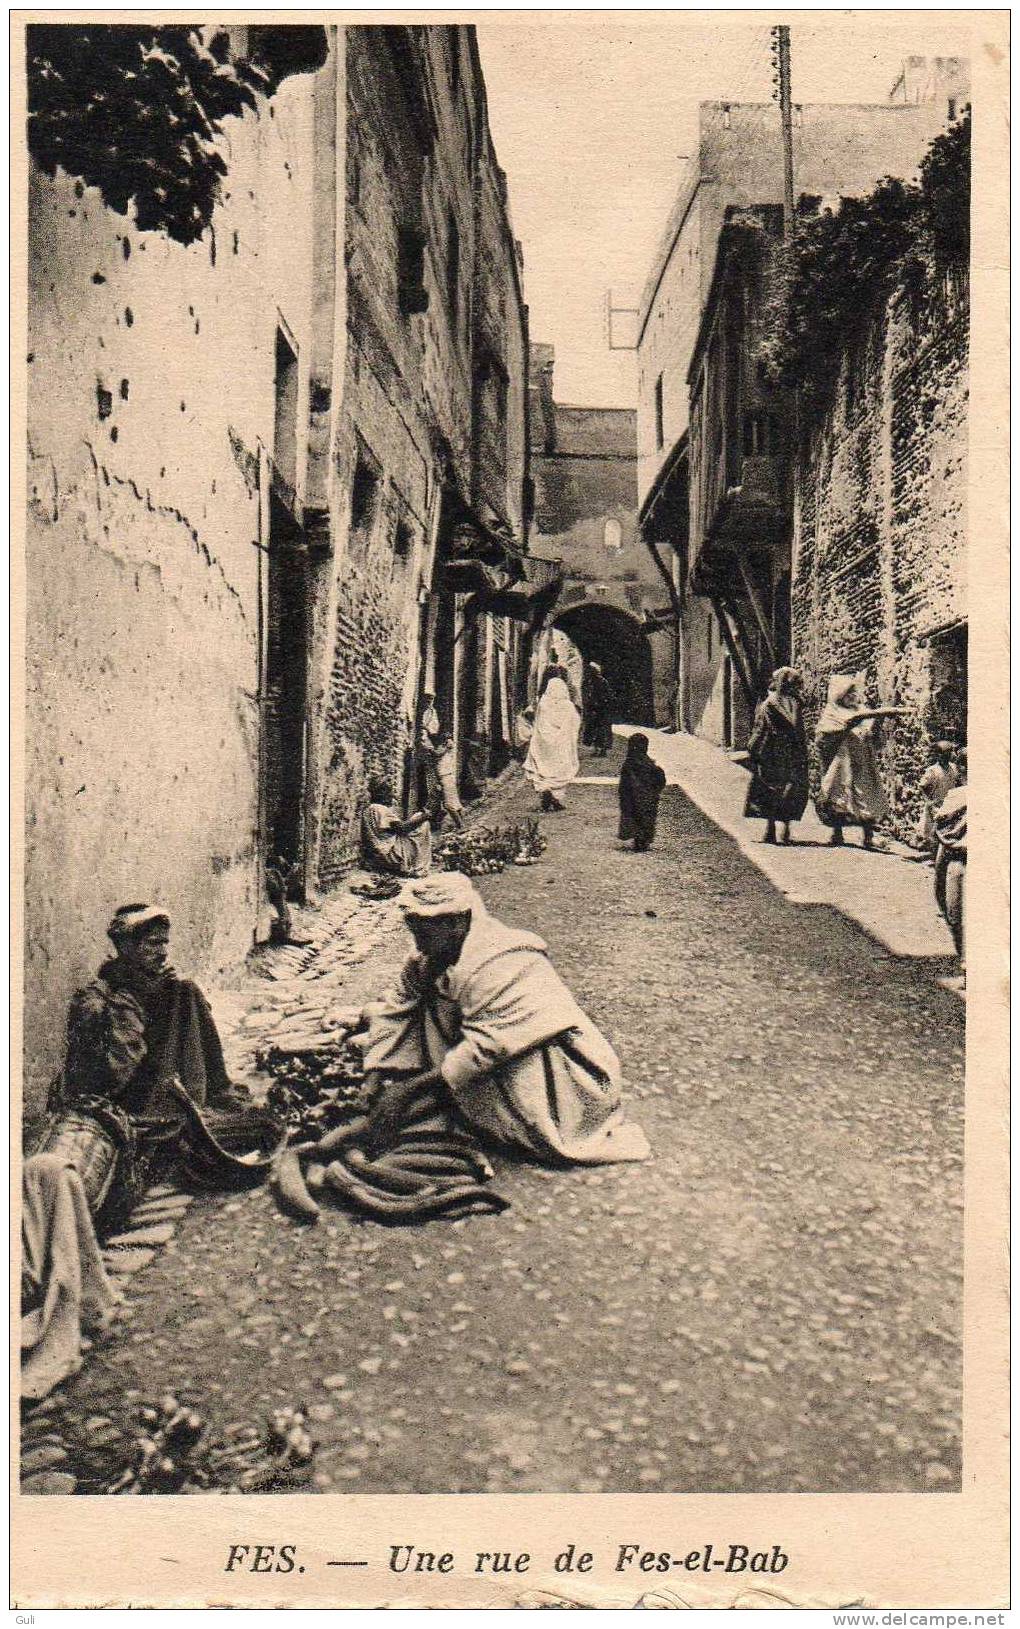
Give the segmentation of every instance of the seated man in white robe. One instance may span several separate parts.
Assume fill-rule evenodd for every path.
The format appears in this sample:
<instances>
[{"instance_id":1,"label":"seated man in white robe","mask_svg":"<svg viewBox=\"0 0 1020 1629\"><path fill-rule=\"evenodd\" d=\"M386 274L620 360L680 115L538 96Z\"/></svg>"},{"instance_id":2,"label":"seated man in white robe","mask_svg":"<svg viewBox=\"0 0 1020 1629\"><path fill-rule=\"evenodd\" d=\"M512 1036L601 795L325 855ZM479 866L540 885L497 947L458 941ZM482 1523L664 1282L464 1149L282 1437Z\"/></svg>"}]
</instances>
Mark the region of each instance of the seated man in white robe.
<instances>
[{"instance_id":1,"label":"seated man in white robe","mask_svg":"<svg viewBox=\"0 0 1020 1629\"><path fill-rule=\"evenodd\" d=\"M419 876L427 873L431 864L431 835L427 813L421 812L404 821L395 808L392 786L382 778L373 776L369 782L369 800L361 815L361 849L363 863L370 869L403 877Z\"/></svg>"},{"instance_id":2,"label":"seated man in white robe","mask_svg":"<svg viewBox=\"0 0 1020 1629\"><path fill-rule=\"evenodd\" d=\"M492 918L468 878L458 873L445 873L407 887L402 901L407 926L417 947L392 995L365 1008L364 1060L367 1072L392 1078L378 1092L371 1112L373 1141L385 1147L422 1095L434 1097L437 1116L459 1122L482 1139L548 1163L603 1163L644 1160L650 1152L643 1130L625 1119L621 1101L621 1068L615 1052L574 999L553 968L542 939Z\"/></svg>"}]
</instances>

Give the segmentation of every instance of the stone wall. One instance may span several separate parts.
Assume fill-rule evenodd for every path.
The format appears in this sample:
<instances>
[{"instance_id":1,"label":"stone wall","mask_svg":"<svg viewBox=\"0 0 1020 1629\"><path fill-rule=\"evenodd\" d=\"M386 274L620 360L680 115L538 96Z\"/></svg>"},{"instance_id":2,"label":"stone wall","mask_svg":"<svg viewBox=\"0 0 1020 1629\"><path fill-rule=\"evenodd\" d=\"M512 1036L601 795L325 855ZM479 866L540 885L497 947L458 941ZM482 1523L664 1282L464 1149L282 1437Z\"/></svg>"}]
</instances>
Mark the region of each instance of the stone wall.
<instances>
[{"instance_id":1,"label":"stone wall","mask_svg":"<svg viewBox=\"0 0 1020 1629\"><path fill-rule=\"evenodd\" d=\"M442 656L458 673L437 673L436 629L440 533L450 500L486 506L524 536L526 317L505 189L488 134L483 83L470 27L411 29L368 26L346 30L347 109L346 208L347 339L342 401L333 443L331 527L334 562L332 583L319 589L331 652L320 705L316 882L333 884L357 856L359 810L369 773L384 772L414 802L410 757L422 680L438 691L465 771L484 781L490 754L492 675L501 658L486 622ZM417 235L422 300L408 305L405 291L408 233Z\"/></svg>"},{"instance_id":2,"label":"stone wall","mask_svg":"<svg viewBox=\"0 0 1020 1629\"><path fill-rule=\"evenodd\" d=\"M61 1058L67 998L108 952L105 924L120 903L158 897L174 915L174 962L202 978L239 959L252 944L257 910L258 737L260 552L259 447L273 447L276 330L281 313L301 355L297 383L298 408L307 401L306 343L310 301L312 75L286 81L269 108L226 122L231 174L210 235L186 249L108 209L94 189L31 175L29 216L27 608L25 966L26 1100L33 1112Z\"/></svg>"},{"instance_id":3,"label":"stone wall","mask_svg":"<svg viewBox=\"0 0 1020 1629\"><path fill-rule=\"evenodd\" d=\"M845 359L834 401L797 468L793 568L793 652L805 675L808 720L814 723L831 673L867 670L871 699L907 709L906 717L884 730L882 770L892 807L891 830L910 836L918 813L917 780L930 759L931 742L943 735L966 740L966 536L968 307L964 298L943 303L937 319L916 327L903 301L887 309L859 353Z\"/></svg>"},{"instance_id":4,"label":"stone wall","mask_svg":"<svg viewBox=\"0 0 1020 1629\"><path fill-rule=\"evenodd\" d=\"M442 586L436 564L444 501L472 499L474 462L472 306L478 220L484 227L486 277L500 300L505 426L489 426L505 448L500 510L524 539L526 317L504 183L491 148L474 30L460 26L330 28L324 67L296 73L255 113L227 121L222 146L227 171L210 232L187 249L106 209L95 191L32 176L30 233L26 973L26 1054L32 1107L60 1061L67 998L106 953L104 926L119 903L157 897L173 912L176 964L204 980L237 961L269 926L261 866L277 849L299 860L308 887L332 883L357 854L357 811L369 772L384 771L406 790L423 667L437 683L425 631ZM479 713L489 734L499 718L515 638L483 619L477 644ZM445 630L442 661L464 674L464 651ZM419 296L407 301L409 254Z\"/></svg>"}]
</instances>

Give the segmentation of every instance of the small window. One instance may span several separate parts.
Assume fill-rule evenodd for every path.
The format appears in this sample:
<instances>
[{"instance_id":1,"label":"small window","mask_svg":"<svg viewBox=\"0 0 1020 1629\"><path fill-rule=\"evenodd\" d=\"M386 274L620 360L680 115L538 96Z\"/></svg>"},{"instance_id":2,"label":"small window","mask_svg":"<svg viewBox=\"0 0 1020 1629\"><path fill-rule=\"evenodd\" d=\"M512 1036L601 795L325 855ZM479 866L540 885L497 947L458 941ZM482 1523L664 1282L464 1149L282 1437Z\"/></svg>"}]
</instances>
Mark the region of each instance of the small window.
<instances>
[{"instance_id":1,"label":"small window","mask_svg":"<svg viewBox=\"0 0 1020 1629\"><path fill-rule=\"evenodd\" d=\"M953 97L948 99L948 118L950 122L955 121L957 116L957 99Z\"/></svg>"},{"instance_id":2,"label":"small window","mask_svg":"<svg viewBox=\"0 0 1020 1629\"><path fill-rule=\"evenodd\" d=\"M425 236L419 228L403 226L398 229L398 298L401 311L405 316L423 312L428 308L428 292L424 284Z\"/></svg>"},{"instance_id":3,"label":"small window","mask_svg":"<svg viewBox=\"0 0 1020 1629\"><path fill-rule=\"evenodd\" d=\"M452 318L456 320L459 308L460 285L460 253L459 232L453 212L451 210L448 214L447 233L447 298L448 308Z\"/></svg>"},{"instance_id":4,"label":"small window","mask_svg":"<svg viewBox=\"0 0 1020 1629\"><path fill-rule=\"evenodd\" d=\"M374 524L378 499L379 475L363 456L358 456L351 492L351 526L352 530L366 534L370 533Z\"/></svg>"},{"instance_id":5,"label":"small window","mask_svg":"<svg viewBox=\"0 0 1020 1629\"><path fill-rule=\"evenodd\" d=\"M455 98L459 90L461 77L460 34L458 26L451 26L449 31L450 41L450 80L452 93Z\"/></svg>"},{"instance_id":6,"label":"small window","mask_svg":"<svg viewBox=\"0 0 1020 1629\"><path fill-rule=\"evenodd\" d=\"M664 444L664 409L663 386L663 377L661 373L657 378L655 386L655 423L656 449L661 450Z\"/></svg>"},{"instance_id":7,"label":"small window","mask_svg":"<svg viewBox=\"0 0 1020 1629\"><path fill-rule=\"evenodd\" d=\"M605 520L604 531L604 547L611 552L618 552L622 546L622 529L619 521L614 517L610 517Z\"/></svg>"},{"instance_id":8,"label":"small window","mask_svg":"<svg viewBox=\"0 0 1020 1629\"><path fill-rule=\"evenodd\" d=\"M410 558L414 544L414 534L410 524L406 518L399 517L395 526L393 546L395 558L402 562Z\"/></svg>"}]
</instances>

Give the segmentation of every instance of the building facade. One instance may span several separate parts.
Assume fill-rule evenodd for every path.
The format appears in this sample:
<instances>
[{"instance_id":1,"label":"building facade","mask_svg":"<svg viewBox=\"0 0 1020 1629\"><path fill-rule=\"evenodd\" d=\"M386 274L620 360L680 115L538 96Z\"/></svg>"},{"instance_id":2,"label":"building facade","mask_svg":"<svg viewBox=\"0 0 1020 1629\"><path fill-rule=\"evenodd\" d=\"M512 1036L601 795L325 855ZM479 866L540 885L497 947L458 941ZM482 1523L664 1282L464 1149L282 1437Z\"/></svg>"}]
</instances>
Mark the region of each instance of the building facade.
<instances>
[{"instance_id":1,"label":"building facade","mask_svg":"<svg viewBox=\"0 0 1020 1629\"><path fill-rule=\"evenodd\" d=\"M632 409L588 408L556 403L554 393L554 349L548 344L532 345L529 418L535 498L531 548L534 554L558 562L563 580L559 596L548 616L553 635L566 634L583 659L599 661L615 695L619 720L636 723L667 723L671 715L674 683L672 639L653 620L668 600L667 589L640 537L637 524L636 415Z\"/></svg>"},{"instance_id":2,"label":"building facade","mask_svg":"<svg viewBox=\"0 0 1020 1629\"><path fill-rule=\"evenodd\" d=\"M915 833L920 803L919 780L940 737L967 744L967 432L969 305L965 281L945 288L922 318L901 292L878 314L864 342L844 357L829 409L804 440L795 463L792 594L794 655L805 677L805 712L809 725L817 718L830 674L865 672L872 700L905 709L903 715L882 732L880 766L890 805L890 829L908 841Z\"/></svg>"},{"instance_id":3,"label":"building facade","mask_svg":"<svg viewBox=\"0 0 1020 1629\"><path fill-rule=\"evenodd\" d=\"M425 696L431 690L442 721L455 740L464 794L476 794L511 749L505 670L517 637L477 599L522 575L525 543L527 317L522 292L520 254L510 226L506 185L489 136L484 86L472 29L462 27L347 29L346 350L342 411L336 433L329 513L332 554L342 562L325 633L330 659L315 699L320 733L320 824L309 845L308 870L321 885L337 880L356 852L359 801L369 772L385 773L410 807L423 791L415 744Z\"/></svg>"},{"instance_id":4,"label":"building facade","mask_svg":"<svg viewBox=\"0 0 1020 1629\"><path fill-rule=\"evenodd\" d=\"M385 772L408 806L417 799L416 724L427 688L437 693L472 790L510 750L519 629L486 599L526 575L527 319L504 182L491 145L478 51L470 27L292 27L215 30L216 51L264 70L255 104L222 124L223 180L209 230L188 245L109 204L100 187L33 169L30 194L27 590L26 1082L36 1104L60 1059L67 998L103 957L105 922L125 900L159 898L173 914L176 961L204 978L235 963L269 927L263 868L278 854L294 865L299 895L333 883L356 856L357 811L369 772Z\"/></svg>"},{"instance_id":5,"label":"building facade","mask_svg":"<svg viewBox=\"0 0 1020 1629\"><path fill-rule=\"evenodd\" d=\"M776 106L714 102L702 104L699 142L647 281L639 319L638 479L641 529L645 544L669 564L678 647L676 724L726 746L742 746L765 665L789 648L789 538L792 521L788 447L780 443L790 419L778 397L760 403L759 383L748 360L758 342L760 323L769 321L767 279L782 198L783 172L779 115ZM947 103L939 101L847 106L806 105L794 109L792 137L796 192L822 206L841 197L865 195L884 174L912 176L931 139L945 126ZM713 529L718 518L746 533L738 548L706 546L705 528ZM706 503L739 486L744 459L749 483L734 506L706 510ZM747 535L757 513L765 530L760 537ZM726 230L740 216L744 227Z\"/></svg>"}]
</instances>

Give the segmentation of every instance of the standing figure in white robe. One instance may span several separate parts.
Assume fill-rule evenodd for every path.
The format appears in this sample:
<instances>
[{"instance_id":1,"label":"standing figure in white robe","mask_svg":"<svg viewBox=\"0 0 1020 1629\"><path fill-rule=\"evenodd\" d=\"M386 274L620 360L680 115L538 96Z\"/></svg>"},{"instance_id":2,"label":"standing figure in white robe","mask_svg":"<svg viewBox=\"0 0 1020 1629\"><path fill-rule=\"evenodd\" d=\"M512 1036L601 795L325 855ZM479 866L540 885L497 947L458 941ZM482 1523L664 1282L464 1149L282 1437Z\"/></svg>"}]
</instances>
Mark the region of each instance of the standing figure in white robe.
<instances>
[{"instance_id":1,"label":"standing figure in white robe","mask_svg":"<svg viewBox=\"0 0 1020 1629\"><path fill-rule=\"evenodd\" d=\"M538 702L524 772L540 795L542 809L546 812L564 809L564 790L579 772L578 740L581 722L580 707L570 687L565 668L557 666L546 670Z\"/></svg>"},{"instance_id":2,"label":"standing figure in white robe","mask_svg":"<svg viewBox=\"0 0 1020 1629\"><path fill-rule=\"evenodd\" d=\"M541 938L493 919L469 880L459 873L446 873L407 887L403 901L406 923L418 948L392 994L365 1009L364 1063L369 1076L395 1077L380 1089L371 1111L373 1138L383 1146L397 1134L412 1105L432 1094L437 1120L462 1126L482 1139L548 1163L605 1163L644 1160L650 1152L644 1132L624 1117L621 1096L621 1068L616 1053L557 976Z\"/></svg>"}]
</instances>

